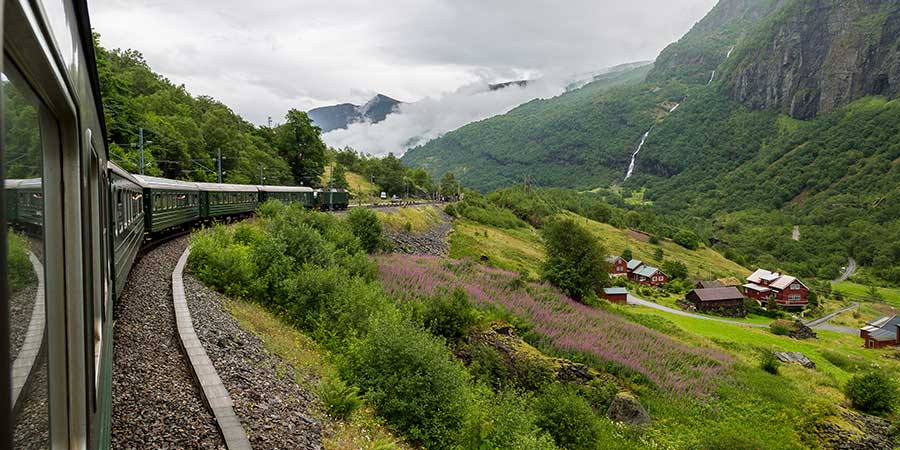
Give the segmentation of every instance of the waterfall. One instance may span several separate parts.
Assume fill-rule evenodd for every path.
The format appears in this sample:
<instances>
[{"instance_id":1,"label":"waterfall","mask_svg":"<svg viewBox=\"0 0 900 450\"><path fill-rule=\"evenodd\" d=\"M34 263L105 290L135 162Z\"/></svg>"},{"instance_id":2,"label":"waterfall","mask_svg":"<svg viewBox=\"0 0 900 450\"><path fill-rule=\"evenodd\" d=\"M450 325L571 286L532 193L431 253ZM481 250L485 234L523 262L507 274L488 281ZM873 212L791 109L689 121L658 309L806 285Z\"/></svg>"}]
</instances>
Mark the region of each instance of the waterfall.
<instances>
[{"instance_id":1,"label":"waterfall","mask_svg":"<svg viewBox=\"0 0 900 450\"><path fill-rule=\"evenodd\" d=\"M635 167L635 162L637 154L639 153L650 133L649 129L643 136L636 150L632 155L628 170L625 177L623 181L631 177L634 171Z\"/></svg>"},{"instance_id":2,"label":"waterfall","mask_svg":"<svg viewBox=\"0 0 900 450\"><path fill-rule=\"evenodd\" d=\"M715 77L716 72L717 71L713 70L709 80L707 84L707 86L711 85Z\"/></svg>"},{"instance_id":3,"label":"waterfall","mask_svg":"<svg viewBox=\"0 0 900 450\"><path fill-rule=\"evenodd\" d=\"M674 112L680 105L680 103L676 103L675 106L670 109L669 112L670 113Z\"/></svg>"},{"instance_id":4,"label":"waterfall","mask_svg":"<svg viewBox=\"0 0 900 450\"><path fill-rule=\"evenodd\" d=\"M732 46L728 51L726 55L726 59L728 59L731 55L735 48L735 46Z\"/></svg>"}]
</instances>

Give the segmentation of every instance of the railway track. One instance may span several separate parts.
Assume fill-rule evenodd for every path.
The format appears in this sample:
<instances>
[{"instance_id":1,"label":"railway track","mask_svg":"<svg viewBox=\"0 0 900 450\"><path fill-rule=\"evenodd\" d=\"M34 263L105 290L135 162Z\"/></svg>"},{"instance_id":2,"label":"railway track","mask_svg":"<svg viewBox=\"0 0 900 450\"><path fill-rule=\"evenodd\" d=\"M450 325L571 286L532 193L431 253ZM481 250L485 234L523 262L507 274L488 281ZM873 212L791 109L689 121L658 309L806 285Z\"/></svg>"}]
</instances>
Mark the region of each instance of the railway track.
<instances>
[{"instance_id":1,"label":"railway track","mask_svg":"<svg viewBox=\"0 0 900 450\"><path fill-rule=\"evenodd\" d=\"M224 448L224 441L217 427L213 416L206 408L198 388L195 384L186 358L179 346L171 295L171 275L181 254L187 245L187 237L183 234L153 244L136 262L120 299L115 306L117 319L114 328L111 441L112 448Z\"/></svg>"}]
</instances>

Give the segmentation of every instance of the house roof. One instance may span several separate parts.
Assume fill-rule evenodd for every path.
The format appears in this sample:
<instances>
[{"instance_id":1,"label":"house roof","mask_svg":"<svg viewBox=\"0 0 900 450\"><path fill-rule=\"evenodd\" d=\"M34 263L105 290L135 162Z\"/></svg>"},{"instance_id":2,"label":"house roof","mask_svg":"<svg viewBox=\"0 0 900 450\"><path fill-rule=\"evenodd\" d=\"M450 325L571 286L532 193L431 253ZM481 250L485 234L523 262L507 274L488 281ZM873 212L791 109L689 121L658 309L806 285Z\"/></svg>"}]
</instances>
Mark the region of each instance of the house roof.
<instances>
[{"instance_id":1,"label":"house roof","mask_svg":"<svg viewBox=\"0 0 900 450\"><path fill-rule=\"evenodd\" d=\"M714 280L700 280L695 283L695 285L702 289L706 289L726 287L718 281Z\"/></svg>"},{"instance_id":2,"label":"house roof","mask_svg":"<svg viewBox=\"0 0 900 450\"><path fill-rule=\"evenodd\" d=\"M643 262L639 260L633 259L628 262L627 266L628 270L634 270L643 265Z\"/></svg>"},{"instance_id":3,"label":"house roof","mask_svg":"<svg viewBox=\"0 0 900 450\"><path fill-rule=\"evenodd\" d=\"M650 266L642 266L638 268L638 269L634 271L635 274L646 277L651 277L658 272L663 273L658 268Z\"/></svg>"},{"instance_id":4,"label":"house roof","mask_svg":"<svg viewBox=\"0 0 900 450\"><path fill-rule=\"evenodd\" d=\"M874 340L879 341L895 341L898 337L898 327L900 327L900 316L894 316L890 317L882 317L869 322L866 327L861 329L869 332L869 337Z\"/></svg>"},{"instance_id":5,"label":"house roof","mask_svg":"<svg viewBox=\"0 0 900 450\"><path fill-rule=\"evenodd\" d=\"M742 300L744 296L736 287L716 287L718 288L695 289L693 292L701 302L711 301L734 300L738 299Z\"/></svg>"},{"instance_id":6,"label":"house roof","mask_svg":"<svg viewBox=\"0 0 900 450\"><path fill-rule=\"evenodd\" d=\"M781 290L787 289L792 283L797 283L804 287L808 289L800 280L795 277L786 275L783 275L775 281L771 283L771 287Z\"/></svg>"},{"instance_id":7,"label":"house roof","mask_svg":"<svg viewBox=\"0 0 900 450\"><path fill-rule=\"evenodd\" d=\"M740 286L743 284L737 278L733 277L726 277L724 278L720 278L715 281L719 282L722 286Z\"/></svg>"},{"instance_id":8,"label":"house roof","mask_svg":"<svg viewBox=\"0 0 900 450\"><path fill-rule=\"evenodd\" d=\"M763 269L757 269L754 273L750 275L747 279L749 282L759 284L764 281L771 283L777 279L782 275L776 272L771 272L767 270Z\"/></svg>"},{"instance_id":9,"label":"house roof","mask_svg":"<svg viewBox=\"0 0 900 450\"><path fill-rule=\"evenodd\" d=\"M748 283L743 285L744 288L750 289L754 290L758 292L766 292L771 291L771 289L767 287L761 286L757 284L753 283Z\"/></svg>"},{"instance_id":10,"label":"house roof","mask_svg":"<svg viewBox=\"0 0 900 450\"><path fill-rule=\"evenodd\" d=\"M613 287L609 288L603 288L604 293L610 295L625 295L628 293L626 288L622 287Z\"/></svg>"},{"instance_id":11,"label":"house roof","mask_svg":"<svg viewBox=\"0 0 900 450\"><path fill-rule=\"evenodd\" d=\"M606 261L613 264L617 262L618 261L624 261L624 260L621 256L611 255L606 257Z\"/></svg>"}]
</instances>

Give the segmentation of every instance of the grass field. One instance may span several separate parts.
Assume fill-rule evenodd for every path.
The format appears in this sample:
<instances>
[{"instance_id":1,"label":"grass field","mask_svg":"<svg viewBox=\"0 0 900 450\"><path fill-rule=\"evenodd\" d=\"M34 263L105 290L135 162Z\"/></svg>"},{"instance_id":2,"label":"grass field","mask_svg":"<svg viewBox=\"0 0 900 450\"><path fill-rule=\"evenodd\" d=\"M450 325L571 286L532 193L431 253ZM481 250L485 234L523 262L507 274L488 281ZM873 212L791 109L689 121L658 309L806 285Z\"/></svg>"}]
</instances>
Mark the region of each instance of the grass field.
<instances>
[{"instance_id":1,"label":"grass field","mask_svg":"<svg viewBox=\"0 0 900 450\"><path fill-rule=\"evenodd\" d=\"M402 230L407 229L418 234L443 223L438 210L433 206L424 206L416 208L397 208L387 212L378 211L377 213L385 227L396 230Z\"/></svg>"},{"instance_id":2,"label":"grass field","mask_svg":"<svg viewBox=\"0 0 900 450\"><path fill-rule=\"evenodd\" d=\"M530 278L539 278L541 264L544 258L544 249L536 230L530 227L511 229L502 229L483 224L466 219L458 219L454 224L454 231L451 235L450 242L451 246L450 257L456 259L469 259L489 266L527 274ZM486 262L481 256L487 257Z\"/></svg>"},{"instance_id":3,"label":"grass field","mask_svg":"<svg viewBox=\"0 0 900 450\"><path fill-rule=\"evenodd\" d=\"M856 301L867 300L869 297L868 291L869 287L864 285L855 283L850 281L845 281L833 285L833 292L839 292L847 299ZM888 288L880 287L876 289L882 297L885 303L894 307L900 308L900 289L896 288Z\"/></svg>"},{"instance_id":4,"label":"grass field","mask_svg":"<svg viewBox=\"0 0 900 450\"><path fill-rule=\"evenodd\" d=\"M731 276L741 279L751 274L751 271L734 262L727 259L716 251L703 247L692 251L670 241L661 240L658 246L643 240L643 236L602 223L587 219L580 216L571 215L580 223L588 227L602 242L608 253L619 255L628 247L632 250L633 257L651 265L661 265L662 261L655 259L656 248L662 248L664 255L664 259L672 259L683 262L687 267L692 278L703 279L712 279Z\"/></svg>"}]
</instances>

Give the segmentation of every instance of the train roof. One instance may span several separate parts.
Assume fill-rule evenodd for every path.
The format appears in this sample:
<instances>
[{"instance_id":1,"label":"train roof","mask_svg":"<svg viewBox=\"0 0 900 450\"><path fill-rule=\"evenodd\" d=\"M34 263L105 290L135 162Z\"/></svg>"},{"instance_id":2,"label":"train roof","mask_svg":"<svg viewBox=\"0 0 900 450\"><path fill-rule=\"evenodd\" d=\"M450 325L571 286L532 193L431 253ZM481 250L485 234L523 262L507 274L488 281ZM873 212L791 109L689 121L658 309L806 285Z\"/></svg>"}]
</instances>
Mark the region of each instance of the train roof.
<instances>
[{"instance_id":1,"label":"train roof","mask_svg":"<svg viewBox=\"0 0 900 450\"><path fill-rule=\"evenodd\" d=\"M264 192L313 192L312 188L305 186L277 186L261 185L257 186L258 190Z\"/></svg>"},{"instance_id":2,"label":"train roof","mask_svg":"<svg viewBox=\"0 0 900 450\"><path fill-rule=\"evenodd\" d=\"M145 188L169 190L179 190L198 191L200 190L196 183L149 176L143 175L133 175L140 185Z\"/></svg>"},{"instance_id":3,"label":"train roof","mask_svg":"<svg viewBox=\"0 0 900 450\"><path fill-rule=\"evenodd\" d=\"M216 192L258 192L258 188L253 185L235 184L213 183L198 182L194 183L201 191Z\"/></svg>"},{"instance_id":4,"label":"train roof","mask_svg":"<svg viewBox=\"0 0 900 450\"><path fill-rule=\"evenodd\" d=\"M108 161L108 169L117 175L130 181L136 184L142 184L135 176L124 169L112 161Z\"/></svg>"},{"instance_id":5,"label":"train roof","mask_svg":"<svg viewBox=\"0 0 900 450\"><path fill-rule=\"evenodd\" d=\"M32 178L28 179L4 179L4 189L29 188L38 188L42 187L42 178Z\"/></svg>"}]
</instances>

